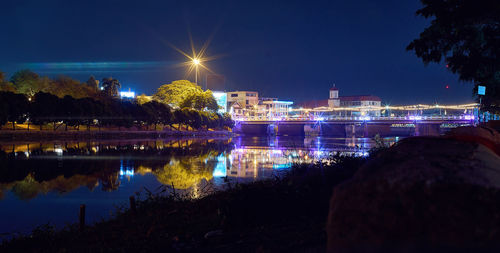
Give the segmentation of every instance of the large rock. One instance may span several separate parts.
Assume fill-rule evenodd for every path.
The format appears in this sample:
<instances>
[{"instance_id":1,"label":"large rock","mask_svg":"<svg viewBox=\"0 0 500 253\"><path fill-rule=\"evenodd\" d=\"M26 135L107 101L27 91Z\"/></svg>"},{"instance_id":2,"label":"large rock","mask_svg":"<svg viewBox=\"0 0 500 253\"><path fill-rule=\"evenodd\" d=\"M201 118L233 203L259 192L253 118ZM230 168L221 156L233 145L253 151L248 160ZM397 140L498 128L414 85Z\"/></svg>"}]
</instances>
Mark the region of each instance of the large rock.
<instances>
[{"instance_id":1,"label":"large rock","mask_svg":"<svg viewBox=\"0 0 500 253\"><path fill-rule=\"evenodd\" d=\"M327 227L328 239L328 252L431 252L465 251L472 250L471 252L500 250L500 158L491 148L473 141L473 139L461 140L456 136L464 136L456 132L454 136L442 137L418 137L406 139L382 153L363 166L350 181L336 187L331 200Z\"/></svg>"}]
</instances>

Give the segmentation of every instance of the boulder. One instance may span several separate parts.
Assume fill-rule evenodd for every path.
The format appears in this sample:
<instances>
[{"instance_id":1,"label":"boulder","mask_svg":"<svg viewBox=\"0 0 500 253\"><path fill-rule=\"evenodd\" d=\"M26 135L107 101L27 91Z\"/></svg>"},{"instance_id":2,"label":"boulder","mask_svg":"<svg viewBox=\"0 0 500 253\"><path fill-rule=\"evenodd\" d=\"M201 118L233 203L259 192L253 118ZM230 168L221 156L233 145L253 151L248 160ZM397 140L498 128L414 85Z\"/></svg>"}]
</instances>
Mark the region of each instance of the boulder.
<instances>
[{"instance_id":1,"label":"boulder","mask_svg":"<svg viewBox=\"0 0 500 253\"><path fill-rule=\"evenodd\" d=\"M336 187L331 199L327 226L328 242L328 252L474 252L500 250L500 157L490 148L480 143L455 137L462 136L459 131L471 131L459 129L447 137L417 137L404 139L392 147L380 153L360 168L352 179Z\"/></svg>"}]
</instances>

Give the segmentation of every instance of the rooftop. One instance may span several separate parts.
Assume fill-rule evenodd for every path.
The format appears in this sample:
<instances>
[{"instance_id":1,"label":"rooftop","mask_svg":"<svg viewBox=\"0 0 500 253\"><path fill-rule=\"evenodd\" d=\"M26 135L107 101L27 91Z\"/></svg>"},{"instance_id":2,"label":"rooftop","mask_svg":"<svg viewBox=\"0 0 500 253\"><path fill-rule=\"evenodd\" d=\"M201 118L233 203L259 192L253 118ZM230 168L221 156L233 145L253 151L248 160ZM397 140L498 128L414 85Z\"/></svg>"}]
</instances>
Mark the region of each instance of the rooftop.
<instances>
[{"instance_id":1,"label":"rooftop","mask_svg":"<svg viewBox=\"0 0 500 253\"><path fill-rule=\"evenodd\" d=\"M381 100L378 96L368 95L361 95L359 96L339 96L340 101L381 101Z\"/></svg>"}]
</instances>

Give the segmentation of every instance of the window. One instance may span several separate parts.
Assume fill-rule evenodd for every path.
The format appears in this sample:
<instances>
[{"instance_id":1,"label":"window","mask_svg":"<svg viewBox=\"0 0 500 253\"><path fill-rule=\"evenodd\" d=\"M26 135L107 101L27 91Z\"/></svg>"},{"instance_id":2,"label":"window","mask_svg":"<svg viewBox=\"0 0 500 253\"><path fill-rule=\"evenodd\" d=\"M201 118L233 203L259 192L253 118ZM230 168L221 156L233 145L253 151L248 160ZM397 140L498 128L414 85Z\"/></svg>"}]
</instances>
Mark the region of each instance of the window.
<instances>
[{"instance_id":1,"label":"window","mask_svg":"<svg viewBox=\"0 0 500 253\"><path fill-rule=\"evenodd\" d=\"M238 94L231 94L231 97L238 97Z\"/></svg>"}]
</instances>

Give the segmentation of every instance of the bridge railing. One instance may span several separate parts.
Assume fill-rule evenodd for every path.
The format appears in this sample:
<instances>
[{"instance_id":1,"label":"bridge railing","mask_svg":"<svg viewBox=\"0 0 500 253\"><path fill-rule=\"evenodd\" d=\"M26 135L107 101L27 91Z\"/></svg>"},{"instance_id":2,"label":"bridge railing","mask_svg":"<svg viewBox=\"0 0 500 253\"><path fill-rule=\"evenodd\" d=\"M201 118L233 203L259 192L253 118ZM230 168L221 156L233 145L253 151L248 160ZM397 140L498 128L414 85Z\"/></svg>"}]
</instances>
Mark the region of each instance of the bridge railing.
<instances>
[{"instance_id":1,"label":"bridge railing","mask_svg":"<svg viewBox=\"0 0 500 253\"><path fill-rule=\"evenodd\" d=\"M239 121L387 121L418 121L422 120L427 121L449 121L454 120L471 121L475 120L473 115L462 115L422 116L416 116L410 115L412 116L347 116L313 117L267 117L257 116L233 117L234 120Z\"/></svg>"}]
</instances>

